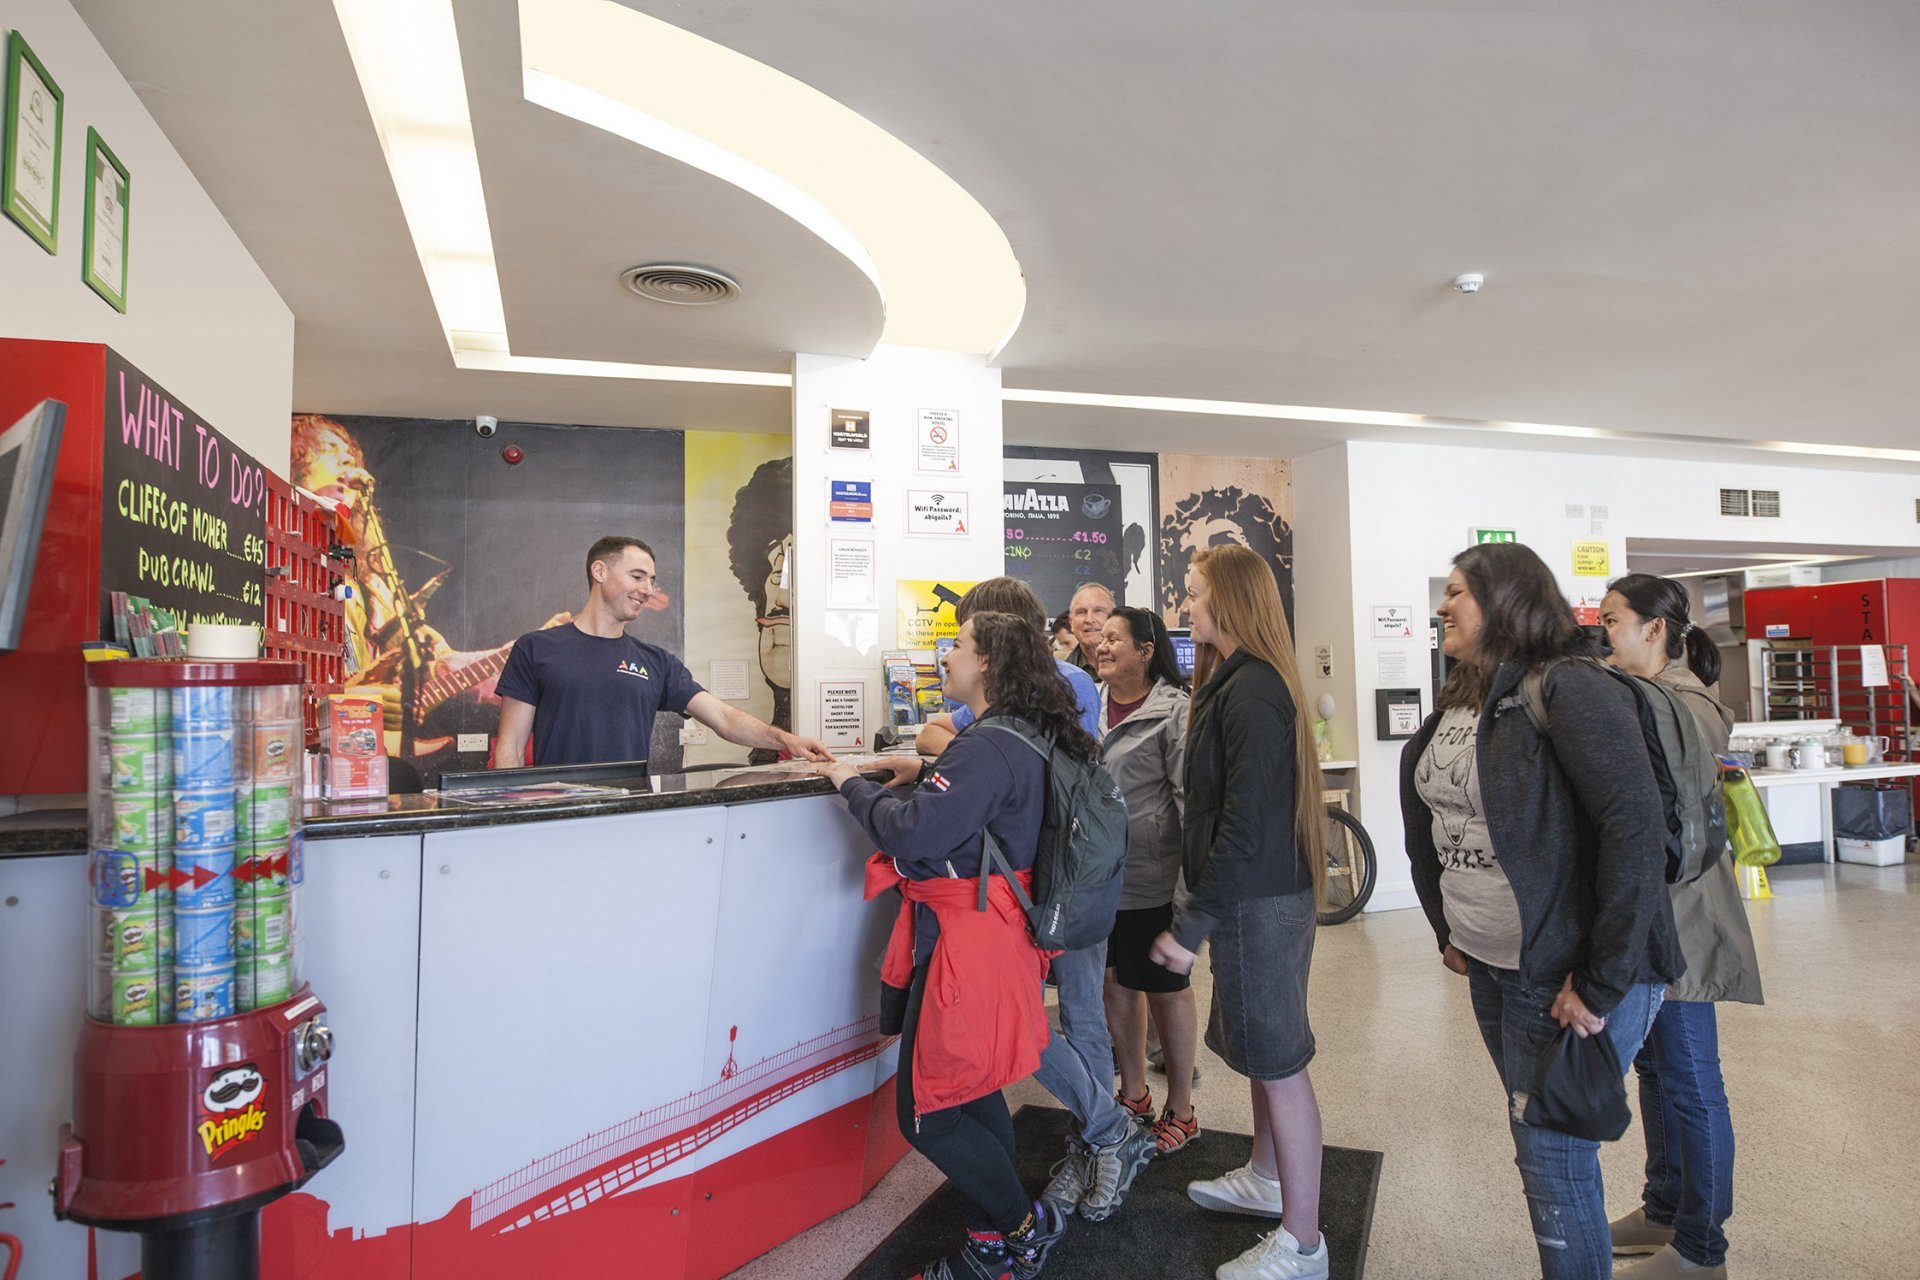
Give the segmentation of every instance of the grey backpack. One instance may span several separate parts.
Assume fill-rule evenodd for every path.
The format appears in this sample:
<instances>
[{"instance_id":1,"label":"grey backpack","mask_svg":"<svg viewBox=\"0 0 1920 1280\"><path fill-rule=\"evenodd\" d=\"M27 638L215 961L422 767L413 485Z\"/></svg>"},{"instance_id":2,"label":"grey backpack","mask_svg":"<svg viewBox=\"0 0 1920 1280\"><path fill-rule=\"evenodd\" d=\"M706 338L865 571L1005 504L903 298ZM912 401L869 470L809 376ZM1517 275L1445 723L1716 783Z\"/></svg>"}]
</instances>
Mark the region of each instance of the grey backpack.
<instances>
[{"instance_id":1,"label":"grey backpack","mask_svg":"<svg viewBox=\"0 0 1920 1280\"><path fill-rule=\"evenodd\" d=\"M987 831L980 887L980 909L985 910L990 876L996 868L1006 879L1029 919L1036 946L1047 951L1078 950L1104 940L1111 934L1120 899L1128 836L1125 800L1107 770L1097 761L1082 761L1058 749L1036 726L1012 716L995 716L978 722L974 730L994 730L1018 738L1045 761L1046 789L1045 815L1032 872L1033 893L1029 896L1013 874L994 837Z\"/></svg>"},{"instance_id":2,"label":"grey backpack","mask_svg":"<svg viewBox=\"0 0 1920 1280\"><path fill-rule=\"evenodd\" d=\"M1717 862L1727 847L1727 826L1718 759L1680 695L1662 684L1626 674L1606 664L1594 663L1633 691L1643 737L1660 793L1668 833L1666 879L1670 884L1694 881ZM1520 704L1537 730L1545 737L1548 726L1548 676L1570 659L1556 659L1527 672L1521 681Z\"/></svg>"}]
</instances>

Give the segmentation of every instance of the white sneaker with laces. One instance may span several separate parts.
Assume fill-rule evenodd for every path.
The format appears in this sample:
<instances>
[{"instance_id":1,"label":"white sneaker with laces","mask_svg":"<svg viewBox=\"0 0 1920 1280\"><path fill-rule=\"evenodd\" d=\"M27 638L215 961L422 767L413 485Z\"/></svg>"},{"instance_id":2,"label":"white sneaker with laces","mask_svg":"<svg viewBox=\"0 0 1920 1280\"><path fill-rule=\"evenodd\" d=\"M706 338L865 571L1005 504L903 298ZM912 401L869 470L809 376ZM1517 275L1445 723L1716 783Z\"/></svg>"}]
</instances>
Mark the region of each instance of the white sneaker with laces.
<instances>
[{"instance_id":1,"label":"white sneaker with laces","mask_svg":"<svg viewBox=\"0 0 1920 1280\"><path fill-rule=\"evenodd\" d=\"M1329 1251L1323 1232L1314 1252L1302 1252L1296 1239L1283 1228L1276 1228L1238 1258L1219 1267L1216 1271L1217 1280L1308 1280L1329 1275Z\"/></svg>"},{"instance_id":2,"label":"white sneaker with laces","mask_svg":"<svg viewBox=\"0 0 1920 1280\"><path fill-rule=\"evenodd\" d=\"M1282 1207L1280 1183L1257 1172L1250 1163L1209 1180L1190 1182L1187 1189L1190 1199L1201 1207L1219 1211L1245 1213L1274 1218L1281 1217Z\"/></svg>"}]
</instances>

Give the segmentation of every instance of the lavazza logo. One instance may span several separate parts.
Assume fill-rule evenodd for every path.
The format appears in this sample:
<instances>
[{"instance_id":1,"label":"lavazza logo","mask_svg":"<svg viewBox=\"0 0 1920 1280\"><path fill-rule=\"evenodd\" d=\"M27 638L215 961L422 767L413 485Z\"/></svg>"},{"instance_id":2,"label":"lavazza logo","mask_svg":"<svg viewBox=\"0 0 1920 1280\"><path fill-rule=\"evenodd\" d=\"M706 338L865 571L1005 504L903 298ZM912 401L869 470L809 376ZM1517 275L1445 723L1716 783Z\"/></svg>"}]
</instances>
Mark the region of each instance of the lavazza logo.
<instances>
[{"instance_id":1,"label":"lavazza logo","mask_svg":"<svg viewBox=\"0 0 1920 1280\"><path fill-rule=\"evenodd\" d=\"M1067 499L1063 495L1039 493L1030 488L1021 493L1009 492L1004 494L1003 507L1006 512L1019 513L1054 512L1067 513L1070 509Z\"/></svg>"},{"instance_id":2,"label":"lavazza logo","mask_svg":"<svg viewBox=\"0 0 1920 1280\"><path fill-rule=\"evenodd\" d=\"M650 679L647 669L639 663L629 660L622 660L617 667L617 672L645 679Z\"/></svg>"}]
</instances>

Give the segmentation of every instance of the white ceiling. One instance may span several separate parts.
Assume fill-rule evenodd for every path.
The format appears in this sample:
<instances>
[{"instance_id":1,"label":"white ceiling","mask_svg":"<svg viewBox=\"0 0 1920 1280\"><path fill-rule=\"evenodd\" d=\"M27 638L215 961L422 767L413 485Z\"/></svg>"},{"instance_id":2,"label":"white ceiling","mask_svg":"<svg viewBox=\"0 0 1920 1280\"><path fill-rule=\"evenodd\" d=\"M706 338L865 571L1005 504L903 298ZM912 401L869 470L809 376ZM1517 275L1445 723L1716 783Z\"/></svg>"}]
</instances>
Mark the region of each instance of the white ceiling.
<instances>
[{"instance_id":1,"label":"white ceiling","mask_svg":"<svg viewBox=\"0 0 1920 1280\"><path fill-rule=\"evenodd\" d=\"M1213 0L1199 5L1113 0L1096 7L1008 0L947 5L798 0L762 5L627 0L808 82L878 123L945 169L1001 222L1029 279L1027 317L1002 359L1008 386L1285 403L1565 424L1711 440L1792 440L1913 449L1920 367L1920 7L1907 0L1773 0L1687 5L1606 0L1551 6L1466 0ZM330 5L75 0L78 8L297 315L296 407L311 410L785 430L785 391L454 371ZM777 370L790 350L861 351L879 327L878 302L861 276L799 229L728 185L522 101L513 0L455 0L480 160L516 353ZM1126 446L1177 433L1193 447L1278 454L1378 431L1306 423L1225 420L1008 404L1010 440ZM707 312L646 304L619 291L622 266L683 259L729 271L746 287L743 300ZM1488 274L1483 293L1459 297L1447 281L1467 269Z\"/></svg>"}]
</instances>

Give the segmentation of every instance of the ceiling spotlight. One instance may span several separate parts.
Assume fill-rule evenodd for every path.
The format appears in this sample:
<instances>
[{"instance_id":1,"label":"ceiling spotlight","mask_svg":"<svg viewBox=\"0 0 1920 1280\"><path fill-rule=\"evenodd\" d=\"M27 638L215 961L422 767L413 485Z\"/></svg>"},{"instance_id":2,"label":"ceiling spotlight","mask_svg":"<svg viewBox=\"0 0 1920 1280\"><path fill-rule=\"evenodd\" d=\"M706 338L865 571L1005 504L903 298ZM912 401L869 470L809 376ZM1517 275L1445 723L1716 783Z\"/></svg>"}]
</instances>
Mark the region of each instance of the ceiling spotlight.
<instances>
[{"instance_id":1,"label":"ceiling spotlight","mask_svg":"<svg viewBox=\"0 0 1920 1280\"><path fill-rule=\"evenodd\" d=\"M1484 274L1476 272L1462 273L1453 278L1452 285L1455 290L1462 294L1473 294L1480 290L1485 281Z\"/></svg>"},{"instance_id":2,"label":"ceiling spotlight","mask_svg":"<svg viewBox=\"0 0 1920 1280\"><path fill-rule=\"evenodd\" d=\"M660 302L686 306L711 305L727 301L739 295L740 287L733 279L719 272L700 267L680 264L651 264L628 269L619 276L624 286L639 296Z\"/></svg>"}]
</instances>

